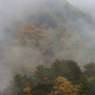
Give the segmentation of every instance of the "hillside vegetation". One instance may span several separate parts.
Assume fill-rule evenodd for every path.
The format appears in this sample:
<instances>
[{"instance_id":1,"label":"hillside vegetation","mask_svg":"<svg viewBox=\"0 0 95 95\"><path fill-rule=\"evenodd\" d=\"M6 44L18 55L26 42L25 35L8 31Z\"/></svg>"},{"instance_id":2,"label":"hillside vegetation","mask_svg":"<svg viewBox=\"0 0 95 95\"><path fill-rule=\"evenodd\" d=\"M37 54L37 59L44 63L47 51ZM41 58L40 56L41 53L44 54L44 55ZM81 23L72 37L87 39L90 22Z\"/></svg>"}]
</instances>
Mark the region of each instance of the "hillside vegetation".
<instances>
[{"instance_id":1,"label":"hillside vegetation","mask_svg":"<svg viewBox=\"0 0 95 95\"><path fill-rule=\"evenodd\" d=\"M83 65L84 65L92 61L95 62L95 57L94 59L95 53L95 36L94 38L95 32L94 34L95 26L94 28L95 23L95 19L93 19L93 17L86 13L74 7L66 1L64 0L46 0L38 1L39 0L35 1L37 2L36 6L31 6L31 9L27 9L25 12L25 19L18 21L14 22L14 23L13 27L8 27L8 29L6 29L6 34L7 36L2 42L4 46L0 52L0 62L2 63L1 67L4 71L5 69L7 74L1 75L0 80L1 78L2 82L5 77L8 81L11 75L12 76L18 73L22 76L26 74L27 75L31 72L35 70L35 67L42 64L47 68L51 66L51 63L55 62L56 59L61 60L65 59L66 60L75 60L78 64L82 70L84 70ZM54 78L58 78L59 74L57 77ZM66 77L68 80L71 81ZM61 79L65 80L64 78Z\"/></svg>"},{"instance_id":2,"label":"hillside vegetation","mask_svg":"<svg viewBox=\"0 0 95 95\"><path fill-rule=\"evenodd\" d=\"M31 73L27 75L22 75L18 73L17 74L13 76L12 80L11 80L9 85L1 92L1 95L34 95L93 95L95 92L95 72L94 67L95 69L95 63L89 63L84 66L85 70L83 72L80 68L75 61L71 60L56 60L55 62L51 63L51 66L49 67L45 67L45 65L38 65L35 70Z\"/></svg>"},{"instance_id":3,"label":"hillside vegetation","mask_svg":"<svg viewBox=\"0 0 95 95\"><path fill-rule=\"evenodd\" d=\"M15 39L13 39L7 47L4 54L2 62L6 65L4 66L8 66L12 65L14 67L15 65L15 69L14 72L19 69L22 68L19 72L23 72L26 73L28 69L28 71L35 67L36 65L41 64L46 64L48 67L52 61L53 62L57 59L73 59L78 62L80 66L88 62L93 61L94 52L93 50L93 46L88 41L84 35L81 34L85 32L83 31L81 31L83 27L80 25L82 25L81 20L83 20L83 23L87 23L87 22L91 23L91 26L89 27L93 27L93 23L95 23L94 19L87 14L75 8L66 1L64 0L63 1L59 0L60 1L54 0L48 1L46 0L45 2L41 3L42 4L38 7L37 7L30 11L31 12L30 14L25 21L22 21L22 25L19 25L20 28L18 30L18 28L14 31L10 31L10 33L12 33ZM23 71L23 68L27 68L25 72ZM7 56L10 55L10 57ZM79 24L78 22L79 19Z\"/></svg>"}]
</instances>

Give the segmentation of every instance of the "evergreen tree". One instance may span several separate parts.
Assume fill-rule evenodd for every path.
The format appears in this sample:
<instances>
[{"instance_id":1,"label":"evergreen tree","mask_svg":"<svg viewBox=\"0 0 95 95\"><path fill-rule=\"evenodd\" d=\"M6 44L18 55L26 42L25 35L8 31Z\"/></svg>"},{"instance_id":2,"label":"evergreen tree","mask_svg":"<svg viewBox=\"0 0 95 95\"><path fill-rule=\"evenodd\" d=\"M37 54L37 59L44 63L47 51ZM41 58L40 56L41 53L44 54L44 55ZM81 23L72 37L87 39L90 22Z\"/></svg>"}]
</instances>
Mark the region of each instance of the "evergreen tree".
<instances>
[{"instance_id":1,"label":"evergreen tree","mask_svg":"<svg viewBox=\"0 0 95 95\"><path fill-rule=\"evenodd\" d=\"M92 63L87 63L89 64L84 65L84 69L83 73L90 78L90 77L94 77L95 75L95 63L91 62Z\"/></svg>"},{"instance_id":2,"label":"evergreen tree","mask_svg":"<svg viewBox=\"0 0 95 95\"><path fill-rule=\"evenodd\" d=\"M74 84L79 84L80 83L81 75L82 77L82 72L80 68L75 61L71 60L60 60L62 61L57 60L56 61L52 63L51 67L53 74L53 75L56 79L58 76L65 77L66 78Z\"/></svg>"}]
</instances>

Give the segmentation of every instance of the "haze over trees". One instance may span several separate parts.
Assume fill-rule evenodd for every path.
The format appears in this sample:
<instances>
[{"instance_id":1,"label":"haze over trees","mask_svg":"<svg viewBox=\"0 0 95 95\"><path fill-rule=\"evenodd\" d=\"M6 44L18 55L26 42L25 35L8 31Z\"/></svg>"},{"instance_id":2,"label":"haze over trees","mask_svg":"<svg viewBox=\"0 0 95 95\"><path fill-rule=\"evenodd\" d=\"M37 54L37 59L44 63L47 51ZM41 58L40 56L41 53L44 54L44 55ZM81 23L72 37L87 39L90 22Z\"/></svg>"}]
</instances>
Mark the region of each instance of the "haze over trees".
<instances>
[{"instance_id":1,"label":"haze over trees","mask_svg":"<svg viewBox=\"0 0 95 95\"><path fill-rule=\"evenodd\" d=\"M2 63L1 68L3 68L3 70L7 70L5 75L1 75L0 79L2 79L2 81L5 77L8 82L9 78L10 78L9 86L8 86L2 91L3 95L7 95L5 94L12 95L21 95L24 93L28 94L35 93L40 95L39 92L42 95L51 95L60 93L62 95L85 95L83 94L89 95L93 95L94 91L94 84L95 70L94 71L95 65L95 57L94 59L95 53L95 45L94 43L95 39L94 34L95 26L94 28L95 23L95 19L91 16L84 12L76 8L75 8L66 1L64 0L53 0L47 1L49 0L40 1L40 2L37 0L37 6L33 6L25 12L25 16L21 21L17 21L12 25L6 29L6 33L8 34L2 42L3 44L2 49L0 55L0 62ZM14 76L12 79L9 77ZM93 89L90 89L90 87L93 88ZM64 87L63 89L63 85L65 85Z\"/></svg>"}]
</instances>

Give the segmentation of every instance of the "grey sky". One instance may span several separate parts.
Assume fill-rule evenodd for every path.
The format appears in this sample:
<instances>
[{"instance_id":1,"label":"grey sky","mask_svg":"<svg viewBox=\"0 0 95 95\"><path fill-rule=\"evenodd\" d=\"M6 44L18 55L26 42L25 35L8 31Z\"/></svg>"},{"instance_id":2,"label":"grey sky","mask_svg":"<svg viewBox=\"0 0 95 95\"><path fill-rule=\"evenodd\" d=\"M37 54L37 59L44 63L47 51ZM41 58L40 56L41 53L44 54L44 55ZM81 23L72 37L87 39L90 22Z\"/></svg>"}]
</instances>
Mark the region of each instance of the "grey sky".
<instances>
[{"instance_id":1,"label":"grey sky","mask_svg":"<svg viewBox=\"0 0 95 95\"><path fill-rule=\"evenodd\" d=\"M90 15L95 16L95 0L67 0L67 1L77 8L82 10L88 13L88 14L92 14Z\"/></svg>"}]
</instances>

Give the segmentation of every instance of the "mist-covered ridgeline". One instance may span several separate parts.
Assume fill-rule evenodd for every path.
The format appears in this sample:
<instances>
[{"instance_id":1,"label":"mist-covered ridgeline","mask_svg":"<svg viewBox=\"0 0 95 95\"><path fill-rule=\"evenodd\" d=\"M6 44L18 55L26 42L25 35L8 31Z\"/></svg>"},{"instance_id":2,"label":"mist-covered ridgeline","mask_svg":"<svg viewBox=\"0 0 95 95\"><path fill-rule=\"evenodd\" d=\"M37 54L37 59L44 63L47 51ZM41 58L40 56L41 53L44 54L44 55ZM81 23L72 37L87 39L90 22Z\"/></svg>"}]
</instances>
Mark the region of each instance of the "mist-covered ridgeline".
<instances>
[{"instance_id":1,"label":"mist-covered ridgeline","mask_svg":"<svg viewBox=\"0 0 95 95\"><path fill-rule=\"evenodd\" d=\"M1 5L2 4L0 12L1 13L0 22L1 23L0 30L0 72L0 84L2 85L1 89L5 87L6 86L13 75L19 72L21 75L27 74L31 71L33 71L37 65L41 64L45 64L47 66L45 67L50 66L51 62L53 62L57 59L72 59L79 63L77 64L82 67L82 66L91 61L95 62L95 57L94 59L95 53L95 36L94 38L95 33L95 29L94 24L95 26L95 21L92 16L74 7L67 2L68 1L62 0L33 0L18 0L14 1L10 0L9 1L5 0L6 1L0 1Z\"/></svg>"}]
</instances>

